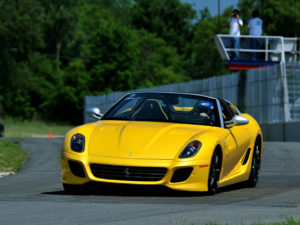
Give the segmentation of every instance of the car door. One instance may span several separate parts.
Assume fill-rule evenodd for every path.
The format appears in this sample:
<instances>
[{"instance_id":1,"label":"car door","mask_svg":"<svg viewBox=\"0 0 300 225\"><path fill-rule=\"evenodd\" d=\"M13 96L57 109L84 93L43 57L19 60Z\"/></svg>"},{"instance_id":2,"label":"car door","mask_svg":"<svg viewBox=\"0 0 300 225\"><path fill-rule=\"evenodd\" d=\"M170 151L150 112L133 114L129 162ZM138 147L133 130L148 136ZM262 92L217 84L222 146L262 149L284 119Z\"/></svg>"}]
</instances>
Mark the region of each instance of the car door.
<instances>
[{"instance_id":1,"label":"car door","mask_svg":"<svg viewBox=\"0 0 300 225\"><path fill-rule=\"evenodd\" d=\"M250 136L249 132L248 127L247 125L241 125L239 126L234 126L230 128L223 128L228 130L229 132L226 138L225 139L226 146L227 151L225 156L227 160L226 166L224 165L225 166L224 171L225 175L231 171L233 170L236 165L241 159L242 157L246 152L248 148L250 141ZM239 115L239 112L234 105L226 101L222 100L221 102L223 118L224 122L232 120L235 115Z\"/></svg>"}]
</instances>

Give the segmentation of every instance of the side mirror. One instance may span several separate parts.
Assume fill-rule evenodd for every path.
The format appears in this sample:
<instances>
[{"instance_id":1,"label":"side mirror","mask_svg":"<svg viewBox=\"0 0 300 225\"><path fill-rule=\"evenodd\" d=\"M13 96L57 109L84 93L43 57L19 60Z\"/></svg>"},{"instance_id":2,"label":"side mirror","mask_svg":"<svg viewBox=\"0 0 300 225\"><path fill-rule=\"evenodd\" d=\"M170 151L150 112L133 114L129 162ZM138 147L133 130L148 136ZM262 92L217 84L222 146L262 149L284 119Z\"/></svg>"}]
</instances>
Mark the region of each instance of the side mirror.
<instances>
[{"instance_id":1,"label":"side mirror","mask_svg":"<svg viewBox=\"0 0 300 225\"><path fill-rule=\"evenodd\" d=\"M103 117L103 113L102 115L99 108L89 108L86 110L86 114L90 117L97 119L101 119Z\"/></svg>"},{"instance_id":2,"label":"side mirror","mask_svg":"<svg viewBox=\"0 0 300 225\"><path fill-rule=\"evenodd\" d=\"M230 128L234 126L245 125L249 123L249 120L246 118L242 116L238 115L236 116L235 116L231 119L233 120L227 121L225 121L225 126L226 128Z\"/></svg>"}]
</instances>

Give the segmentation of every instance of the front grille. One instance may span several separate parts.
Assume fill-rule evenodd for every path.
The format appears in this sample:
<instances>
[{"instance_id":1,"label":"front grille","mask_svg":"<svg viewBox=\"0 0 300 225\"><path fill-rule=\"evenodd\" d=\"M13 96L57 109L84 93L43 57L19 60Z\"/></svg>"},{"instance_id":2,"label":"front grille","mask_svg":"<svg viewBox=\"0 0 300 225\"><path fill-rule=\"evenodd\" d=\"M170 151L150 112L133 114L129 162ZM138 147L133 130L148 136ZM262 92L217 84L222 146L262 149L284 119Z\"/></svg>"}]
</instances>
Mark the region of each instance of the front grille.
<instances>
[{"instance_id":1,"label":"front grille","mask_svg":"<svg viewBox=\"0 0 300 225\"><path fill-rule=\"evenodd\" d=\"M139 181L158 181L162 179L165 175L167 171L167 169L166 168L158 167L143 167L121 166L106 165L98 164L90 164L90 167L92 172L95 177L105 179L118 180Z\"/></svg>"}]
</instances>

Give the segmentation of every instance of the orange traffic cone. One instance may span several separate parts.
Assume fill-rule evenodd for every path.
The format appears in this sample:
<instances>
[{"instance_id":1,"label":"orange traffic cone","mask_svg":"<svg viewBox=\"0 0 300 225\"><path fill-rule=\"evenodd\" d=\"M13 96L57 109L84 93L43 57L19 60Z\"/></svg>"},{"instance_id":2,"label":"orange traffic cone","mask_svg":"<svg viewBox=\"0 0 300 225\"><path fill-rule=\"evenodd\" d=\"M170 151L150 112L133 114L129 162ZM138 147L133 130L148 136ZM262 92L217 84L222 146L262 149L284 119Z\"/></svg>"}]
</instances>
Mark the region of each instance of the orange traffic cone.
<instances>
[{"instance_id":1,"label":"orange traffic cone","mask_svg":"<svg viewBox=\"0 0 300 225\"><path fill-rule=\"evenodd\" d=\"M53 137L53 135L51 131L49 131L49 138L52 139Z\"/></svg>"}]
</instances>

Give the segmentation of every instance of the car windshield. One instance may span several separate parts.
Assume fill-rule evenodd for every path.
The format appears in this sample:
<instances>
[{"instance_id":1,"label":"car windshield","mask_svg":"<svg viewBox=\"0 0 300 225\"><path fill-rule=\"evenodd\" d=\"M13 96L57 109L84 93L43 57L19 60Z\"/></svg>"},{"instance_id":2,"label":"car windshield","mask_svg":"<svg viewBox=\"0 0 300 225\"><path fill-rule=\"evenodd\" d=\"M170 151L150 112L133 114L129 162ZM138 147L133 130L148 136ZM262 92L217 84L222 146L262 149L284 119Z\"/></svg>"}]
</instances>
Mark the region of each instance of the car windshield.
<instances>
[{"instance_id":1,"label":"car windshield","mask_svg":"<svg viewBox=\"0 0 300 225\"><path fill-rule=\"evenodd\" d=\"M126 96L105 115L101 120L116 120L139 121L149 121L166 122L181 123L202 125L215 126L220 126L216 100L212 98L201 96L185 94L165 93L134 93Z\"/></svg>"}]
</instances>

